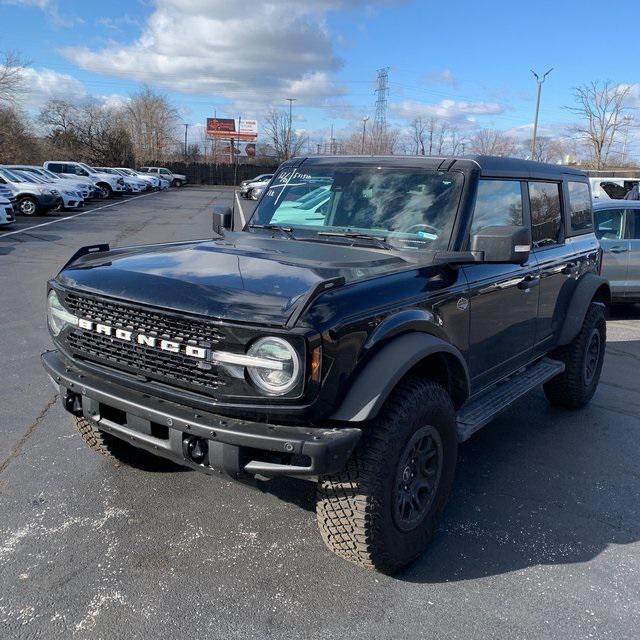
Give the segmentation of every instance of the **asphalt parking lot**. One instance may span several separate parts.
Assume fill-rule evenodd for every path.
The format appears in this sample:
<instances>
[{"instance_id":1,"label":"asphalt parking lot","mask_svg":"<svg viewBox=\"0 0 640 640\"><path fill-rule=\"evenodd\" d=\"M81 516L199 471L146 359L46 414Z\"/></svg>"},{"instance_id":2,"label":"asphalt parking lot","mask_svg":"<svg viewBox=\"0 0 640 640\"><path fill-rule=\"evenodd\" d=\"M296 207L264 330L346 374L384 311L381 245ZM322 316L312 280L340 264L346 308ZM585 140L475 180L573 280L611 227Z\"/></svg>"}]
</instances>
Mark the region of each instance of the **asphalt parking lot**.
<instances>
[{"instance_id":1,"label":"asphalt parking lot","mask_svg":"<svg viewBox=\"0 0 640 640\"><path fill-rule=\"evenodd\" d=\"M312 484L279 479L262 491L177 468L163 474L115 467L87 450L73 430L41 366L39 354L50 346L45 317L45 283L80 245L107 242L115 246L211 236L211 206L232 202L231 189L188 188L107 203L113 206L47 225L58 218L24 219L0 233L0 350L3 365L0 397L0 637L15 638L422 638L637 638L640 627L640 306L613 310L608 326L609 340L602 382L591 405L577 413L550 408L539 391L526 397L461 447L457 480L441 529L427 554L409 570L393 578L366 572L339 559L325 549L316 530Z\"/></svg>"}]
</instances>

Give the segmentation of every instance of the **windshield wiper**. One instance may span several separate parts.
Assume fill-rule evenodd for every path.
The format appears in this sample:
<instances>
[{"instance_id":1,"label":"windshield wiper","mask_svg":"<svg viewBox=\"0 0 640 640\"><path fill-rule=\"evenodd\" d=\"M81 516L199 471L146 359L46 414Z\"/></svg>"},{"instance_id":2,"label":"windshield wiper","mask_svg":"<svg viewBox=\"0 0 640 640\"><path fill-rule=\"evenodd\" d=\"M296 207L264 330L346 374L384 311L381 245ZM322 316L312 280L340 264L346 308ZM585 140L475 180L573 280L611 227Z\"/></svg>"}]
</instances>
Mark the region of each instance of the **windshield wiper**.
<instances>
[{"instance_id":1,"label":"windshield wiper","mask_svg":"<svg viewBox=\"0 0 640 640\"><path fill-rule=\"evenodd\" d=\"M340 232L330 231L322 232L322 231L317 234L321 236L344 237L349 239L362 240L368 241L375 244L380 248L389 249L393 249L393 246L387 242L385 238L383 238L371 235L352 232Z\"/></svg>"},{"instance_id":2,"label":"windshield wiper","mask_svg":"<svg viewBox=\"0 0 640 640\"><path fill-rule=\"evenodd\" d=\"M293 234L293 230L291 227L287 227L275 224L249 224L247 228L256 228L277 231L281 232L283 235L289 239L296 239Z\"/></svg>"}]
</instances>

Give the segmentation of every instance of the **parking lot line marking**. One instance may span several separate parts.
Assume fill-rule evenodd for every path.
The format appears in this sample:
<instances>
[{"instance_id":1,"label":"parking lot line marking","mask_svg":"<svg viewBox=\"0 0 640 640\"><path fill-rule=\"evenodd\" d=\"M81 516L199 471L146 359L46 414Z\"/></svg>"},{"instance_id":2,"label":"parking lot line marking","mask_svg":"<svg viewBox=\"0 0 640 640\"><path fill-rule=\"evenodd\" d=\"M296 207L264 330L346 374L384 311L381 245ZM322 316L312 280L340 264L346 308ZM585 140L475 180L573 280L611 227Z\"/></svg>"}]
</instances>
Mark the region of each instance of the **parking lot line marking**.
<instances>
[{"instance_id":1,"label":"parking lot line marking","mask_svg":"<svg viewBox=\"0 0 640 640\"><path fill-rule=\"evenodd\" d=\"M238 193L239 192L235 191L235 198L238 205L241 220L243 229L246 224L246 220L242 206L239 199Z\"/></svg>"},{"instance_id":2,"label":"parking lot line marking","mask_svg":"<svg viewBox=\"0 0 640 640\"><path fill-rule=\"evenodd\" d=\"M116 202L101 206L68 216L61 218L57 218L53 220L29 227L1 234L0 237L1 238L25 232L42 227L61 222L90 213L133 201L133 200L145 197L153 194L156 192L153 192L129 198L129 199L123 202Z\"/></svg>"}]
</instances>

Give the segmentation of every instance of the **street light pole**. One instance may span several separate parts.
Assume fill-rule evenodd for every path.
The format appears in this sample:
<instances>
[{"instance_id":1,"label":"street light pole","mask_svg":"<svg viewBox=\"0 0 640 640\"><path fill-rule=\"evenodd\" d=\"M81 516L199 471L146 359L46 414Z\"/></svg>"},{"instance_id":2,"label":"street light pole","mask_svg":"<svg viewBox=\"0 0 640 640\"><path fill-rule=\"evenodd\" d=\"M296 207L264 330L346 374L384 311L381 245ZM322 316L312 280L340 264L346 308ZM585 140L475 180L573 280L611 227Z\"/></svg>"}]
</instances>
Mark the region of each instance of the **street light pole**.
<instances>
[{"instance_id":1,"label":"street light pole","mask_svg":"<svg viewBox=\"0 0 640 640\"><path fill-rule=\"evenodd\" d=\"M297 100L294 98L285 98L289 103L289 117L288 124L287 141L286 154L286 159L289 159L291 152L291 140L292 118L292 103Z\"/></svg>"},{"instance_id":2,"label":"street light pole","mask_svg":"<svg viewBox=\"0 0 640 640\"><path fill-rule=\"evenodd\" d=\"M363 128L362 137L361 154L364 155L365 145L366 128L366 124L370 117L366 116L363 119Z\"/></svg>"},{"instance_id":3,"label":"street light pole","mask_svg":"<svg viewBox=\"0 0 640 640\"><path fill-rule=\"evenodd\" d=\"M532 73L536 79L537 87L537 97L533 132L531 148L531 159L535 161L535 154L537 133L539 113L539 109L540 105L542 84L544 83L547 77L554 68L550 68L540 79L539 75L532 69Z\"/></svg>"},{"instance_id":4,"label":"street light pole","mask_svg":"<svg viewBox=\"0 0 640 640\"><path fill-rule=\"evenodd\" d=\"M187 135L189 124L187 123L183 123L185 128L184 143L184 153L185 163L187 159Z\"/></svg>"}]
</instances>

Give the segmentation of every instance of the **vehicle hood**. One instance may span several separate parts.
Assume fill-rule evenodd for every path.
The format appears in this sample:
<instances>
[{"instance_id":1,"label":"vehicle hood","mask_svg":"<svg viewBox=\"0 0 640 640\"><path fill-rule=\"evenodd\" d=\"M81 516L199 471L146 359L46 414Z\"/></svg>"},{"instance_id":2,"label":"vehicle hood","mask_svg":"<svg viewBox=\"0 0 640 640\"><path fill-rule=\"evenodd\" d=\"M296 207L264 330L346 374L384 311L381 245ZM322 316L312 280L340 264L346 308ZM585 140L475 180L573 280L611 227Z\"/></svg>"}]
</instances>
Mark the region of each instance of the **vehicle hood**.
<instances>
[{"instance_id":1,"label":"vehicle hood","mask_svg":"<svg viewBox=\"0 0 640 640\"><path fill-rule=\"evenodd\" d=\"M118 249L103 253L86 255L62 270L57 279L61 285L122 300L221 319L255 324L284 325L303 296L322 280L341 276L350 282L411 267L409 261L397 253L365 247L300 241L241 232L228 234L225 239Z\"/></svg>"}]
</instances>

